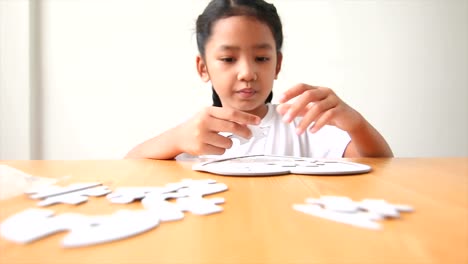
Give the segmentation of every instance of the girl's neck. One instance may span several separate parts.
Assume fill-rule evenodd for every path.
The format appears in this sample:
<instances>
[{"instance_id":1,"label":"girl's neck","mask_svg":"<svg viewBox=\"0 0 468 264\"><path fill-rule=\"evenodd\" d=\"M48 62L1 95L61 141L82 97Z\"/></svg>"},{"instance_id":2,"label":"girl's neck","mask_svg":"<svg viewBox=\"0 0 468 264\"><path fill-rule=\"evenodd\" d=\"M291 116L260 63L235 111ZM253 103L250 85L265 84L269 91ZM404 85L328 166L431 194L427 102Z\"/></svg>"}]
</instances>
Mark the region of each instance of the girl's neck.
<instances>
[{"instance_id":1,"label":"girl's neck","mask_svg":"<svg viewBox=\"0 0 468 264\"><path fill-rule=\"evenodd\" d=\"M251 111L247 111L250 113L254 115L258 116L263 119L266 115L268 111L268 107L267 104L264 104L255 109Z\"/></svg>"}]
</instances>

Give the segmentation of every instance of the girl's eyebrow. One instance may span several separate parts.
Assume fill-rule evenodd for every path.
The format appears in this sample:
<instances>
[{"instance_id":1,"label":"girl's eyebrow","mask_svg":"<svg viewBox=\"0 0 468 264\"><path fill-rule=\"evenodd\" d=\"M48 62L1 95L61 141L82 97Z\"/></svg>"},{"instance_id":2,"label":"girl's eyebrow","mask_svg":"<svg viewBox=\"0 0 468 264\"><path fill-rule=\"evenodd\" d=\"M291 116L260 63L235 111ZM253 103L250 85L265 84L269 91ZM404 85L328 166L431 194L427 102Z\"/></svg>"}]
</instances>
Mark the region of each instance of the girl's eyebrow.
<instances>
[{"instance_id":1,"label":"girl's eyebrow","mask_svg":"<svg viewBox=\"0 0 468 264\"><path fill-rule=\"evenodd\" d=\"M267 43L263 43L261 44L257 44L253 46L253 49L258 50L271 50L273 49L272 45L271 45ZM239 46L227 45L221 45L218 49L222 51L231 50L240 50L240 48Z\"/></svg>"}]
</instances>

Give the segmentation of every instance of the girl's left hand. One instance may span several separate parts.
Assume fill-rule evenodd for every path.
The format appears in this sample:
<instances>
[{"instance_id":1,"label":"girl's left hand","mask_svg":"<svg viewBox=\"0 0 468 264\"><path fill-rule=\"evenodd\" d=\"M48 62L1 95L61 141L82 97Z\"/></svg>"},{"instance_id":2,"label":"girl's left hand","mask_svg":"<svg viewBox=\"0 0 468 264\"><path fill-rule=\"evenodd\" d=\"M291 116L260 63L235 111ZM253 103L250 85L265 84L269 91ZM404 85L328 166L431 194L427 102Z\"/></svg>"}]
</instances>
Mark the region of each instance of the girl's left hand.
<instances>
[{"instance_id":1,"label":"girl's left hand","mask_svg":"<svg viewBox=\"0 0 468 264\"><path fill-rule=\"evenodd\" d=\"M283 121L290 123L295 117L299 116L303 117L297 128L296 132L299 136L310 126L310 132L314 133L326 125L333 125L349 133L358 127L363 120L363 118L359 113L344 102L329 88L324 87L312 86L305 84L298 84L286 91L280 99L280 104L276 110L283 116ZM292 103L288 103L292 98L297 99Z\"/></svg>"}]
</instances>

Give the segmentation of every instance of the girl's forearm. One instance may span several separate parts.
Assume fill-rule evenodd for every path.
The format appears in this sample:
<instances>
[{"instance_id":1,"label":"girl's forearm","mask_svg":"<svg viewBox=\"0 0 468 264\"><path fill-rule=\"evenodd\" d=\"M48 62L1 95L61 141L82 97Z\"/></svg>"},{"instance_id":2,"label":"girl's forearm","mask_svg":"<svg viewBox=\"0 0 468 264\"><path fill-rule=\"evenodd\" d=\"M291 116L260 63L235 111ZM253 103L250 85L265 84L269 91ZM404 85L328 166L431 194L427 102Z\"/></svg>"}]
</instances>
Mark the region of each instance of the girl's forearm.
<instances>
[{"instance_id":1,"label":"girl's forearm","mask_svg":"<svg viewBox=\"0 0 468 264\"><path fill-rule=\"evenodd\" d=\"M348 131L351 138L351 141L356 151L360 157L393 157L393 153L390 147L382 135L366 120L362 116L362 122L357 128L352 131Z\"/></svg>"},{"instance_id":2,"label":"girl's forearm","mask_svg":"<svg viewBox=\"0 0 468 264\"><path fill-rule=\"evenodd\" d=\"M138 145L129 152L124 158L131 159L173 159L181 153L177 145L177 138L175 129L171 129L167 131Z\"/></svg>"}]
</instances>

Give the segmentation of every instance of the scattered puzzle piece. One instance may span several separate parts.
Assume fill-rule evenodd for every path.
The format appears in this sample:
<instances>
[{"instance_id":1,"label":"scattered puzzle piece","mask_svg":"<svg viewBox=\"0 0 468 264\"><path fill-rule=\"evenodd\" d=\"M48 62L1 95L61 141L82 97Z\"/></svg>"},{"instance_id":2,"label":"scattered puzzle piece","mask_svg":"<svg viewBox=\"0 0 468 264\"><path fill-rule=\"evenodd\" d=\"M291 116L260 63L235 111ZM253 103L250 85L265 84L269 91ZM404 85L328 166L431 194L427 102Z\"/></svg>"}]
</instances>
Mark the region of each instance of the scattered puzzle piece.
<instances>
[{"instance_id":1,"label":"scattered puzzle piece","mask_svg":"<svg viewBox=\"0 0 468 264\"><path fill-rule=\"evenodd\" d=\"M19 243L29 243L59 232L70 231L64 238L61 244L65 247L77 247L86 246L103 243L130 237L151 229L159 225L159 217L155 212L144 210L135 211L121 210L110 215L100 216L88 216L70 213L54 216L53 211L41 209L28 209L6 219L0 226L0 231L3 237L11 241Z\"/></svg>"},{"instance_id":2,"label":"scattered puzzle piece","mask_svg":"<svg viewBox=\"0 0 468 264\"><path fill-rule=\"evenodd\" d=\"M58 203L72 204L74 205L82 203L87 201L89 196L100 196L105 195L111 192L109 188L105 186L100 186L100 183L77 183L64 187L53 185L48 186L39 188L31 189L26 192L33 199L44 199L38 202L38 206L46 206Z\"/></svg>"},{"instance_id":3,"label":"scattered puzzle piece","mask_svg":"<svg viewBox=\"0 0 468 264\"><path fill-rule=\"evenodd\" d=\"M0 200L4 200L15 196L24 194L24 191L30 189L30 188L41 187L53 184L57 182L57 179L35 176L29 174L8 165L0 164Z\"/></svg>"},{"instance_id":4,"label":"scattered puzzle piece","mask_svg":"<svg viewBox=\"0 0 468 264\"><path fill-rule=\"evenodd\" d=\"M110 215L92 216L70 213L55 215L53 211L41 209L27 209L10 217L0 224L0 233L4 238L19 243L29 243L59 232L68 231L62 242L62 247L77 247L93 245L117 240L136 235L156 227L160 222L180 220L184 218L184 211L199 215L205 215L223 211L222 207L218 205L224 203L224 198L215 198L207 199L202 196L227 190L227 186L210 179L197 180L185 179L179 182L166 184L162 187L128 187L118 188L113 194L109 188L98 183L87 183L73 184L66 187L52 186L31 190L27 193L34 199L44 199L37 204L43 206L59 203L77 204L86 201L89 196L101 196L106 194L110 202L117 203L128 203L140 199L146 210L131 211L127 210L121 210ZM171 202L166 199L176 198L176 202Z\"/></svg>"},{"instance_id":5,"label":"scattered puzzle piece","mask_svg":"<svg viewBox=\"0 0 468 264\"><path fill-rule=\"evenodd\" d=\"M293 205L294 209L301 212L330 220L368 229L378 229L382 226L376 222L388 218L397 218L400 216L400 212L413 212L413 207L406 205L394 205L389 203L384 200L370 199L365 199L360 202L356 202L347 197L335 196L322 196L318 199L310 198L306 198L306 204L297 204Z\"/></svg>"}]
</instances>

